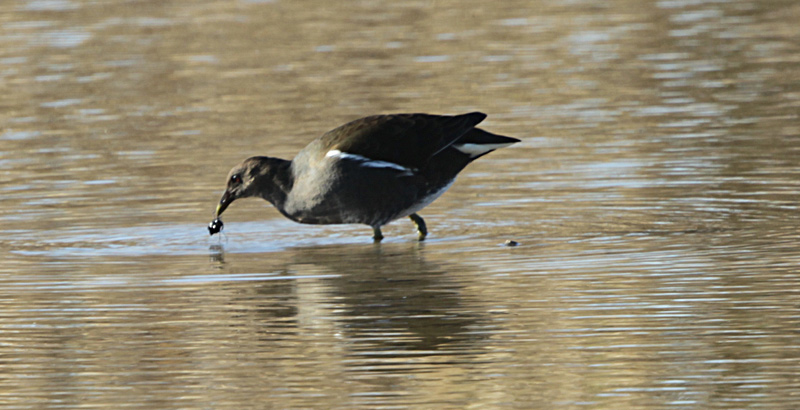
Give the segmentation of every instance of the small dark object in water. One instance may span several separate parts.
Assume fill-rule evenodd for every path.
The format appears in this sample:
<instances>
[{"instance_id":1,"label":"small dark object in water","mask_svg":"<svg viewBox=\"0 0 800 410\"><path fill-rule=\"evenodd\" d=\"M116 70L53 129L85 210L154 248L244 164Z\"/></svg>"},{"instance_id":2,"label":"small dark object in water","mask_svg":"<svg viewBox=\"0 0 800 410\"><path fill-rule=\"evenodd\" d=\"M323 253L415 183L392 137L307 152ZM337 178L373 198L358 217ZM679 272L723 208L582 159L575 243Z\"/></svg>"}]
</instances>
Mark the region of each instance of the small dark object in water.
<instances>
[{"instance_id":1,"label":"small dark object in water","mask_svg":"<svg viewBox=\"0 0 800 410\"><path fill-rule=\"evenodd\" d=\"M209 223L208 228L210 235L214 235L222 230L224 225L222 220L218 218L215 219Z\"/></svg>"},{"instance_id":2,"label":"small dark object in water","mask_svg":"<svg viewBox=\"0 0 800 410\"><path fill-rule=\"evenodd\" d=\"M513 247L519 245L519 242L512 240L506 240L504 244L505 244L505 246ZM211 227L208 228L211 229ZM221 225L221 220L220 223Z\"/></svg>"}]
</instances>

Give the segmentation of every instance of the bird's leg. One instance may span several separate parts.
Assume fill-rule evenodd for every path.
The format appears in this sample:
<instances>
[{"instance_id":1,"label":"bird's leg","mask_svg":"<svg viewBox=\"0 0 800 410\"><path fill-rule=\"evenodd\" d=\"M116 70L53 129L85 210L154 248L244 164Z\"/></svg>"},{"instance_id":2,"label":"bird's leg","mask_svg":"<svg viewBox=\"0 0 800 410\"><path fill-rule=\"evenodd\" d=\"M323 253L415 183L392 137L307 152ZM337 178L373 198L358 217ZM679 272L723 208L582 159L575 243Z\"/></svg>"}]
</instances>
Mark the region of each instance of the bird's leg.
<instances>
[{"instance_id":1,"label":"bird's leg","mask_svg":"<svg viewBox=\"0 0 800 410\"><path fill-rule=\"evenodd\" d=\"M425 224L424 219L417 214L413 212L409 217L414 223L417 229L418 233L418 240L423 241L426 237L428 232Z\"/></svg>"},{"instance_id":2,"label":"bird's leg","mask_svg":"<svg viewBox=\"0 0 800 410\"><path fill-rule=\"evenodd\" d=\"M373 227L374 236L373 234L374 243L375 242L379 242L384 238L381 231L379 226L377 227Z\"/></svg>"}]
</instances>

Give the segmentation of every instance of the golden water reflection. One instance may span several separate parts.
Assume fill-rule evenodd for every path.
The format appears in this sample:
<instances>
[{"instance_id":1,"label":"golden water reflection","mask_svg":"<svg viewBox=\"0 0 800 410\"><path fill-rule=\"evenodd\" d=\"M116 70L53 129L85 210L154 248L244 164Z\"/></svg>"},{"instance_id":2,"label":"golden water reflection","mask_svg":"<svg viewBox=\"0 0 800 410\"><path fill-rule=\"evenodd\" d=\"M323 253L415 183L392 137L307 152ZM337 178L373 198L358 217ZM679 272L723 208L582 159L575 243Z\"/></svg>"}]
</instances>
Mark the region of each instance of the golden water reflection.
<instances>
[{"instance_id":1,"label":"golden water reflection","mask_svg":"<svg viewBox=\"0 0 800 410\"><path fill-rule=\"evenodd\" d=\"M796 25L800 9L793 1L511 1L307 3L278 1L108 2L30 0L0 3L0 196L2 217L0 283L0 406L7 408L453 408L521 409L542 408L795 408L798 371L798 183L800 179ZM369 228L353 226L302 226L285 220L262 201L240 201L227 212L225 235L208 238L206 228L230 165L254 153L289 158L315 136L346 121L368 114L405 111L456 113L487 111L486 128L524 141L471 164L448 193L423 211L432 235L418 244L409 223L388 225L384 244L373 245Z\"/></svg>"}]
</instances>

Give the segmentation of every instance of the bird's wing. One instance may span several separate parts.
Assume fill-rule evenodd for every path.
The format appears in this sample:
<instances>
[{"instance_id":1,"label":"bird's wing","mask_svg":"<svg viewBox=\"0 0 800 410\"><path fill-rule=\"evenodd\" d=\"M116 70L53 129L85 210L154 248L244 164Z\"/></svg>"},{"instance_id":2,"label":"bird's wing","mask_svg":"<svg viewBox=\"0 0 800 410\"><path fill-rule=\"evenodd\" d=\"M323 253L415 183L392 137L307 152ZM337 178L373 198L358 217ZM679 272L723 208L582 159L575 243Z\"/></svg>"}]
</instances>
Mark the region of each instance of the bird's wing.
<instances>
[{"instance_id":1,"label":"bird's wing","mask_svg":"<svg viewBox=\"0 0 800 410\"><path fill-rule=\"evenodd\" d=\"M483 113L475 112L454 116L446 116L423 114L399 114L370 116L347 123L322 135L319 140L324 152L338 150L344 153L356 155L378 161L384 161L412 168L420 168L434 155L452 144L459 138L471 130L487 116Z\"/></svg>"}]
</instances>

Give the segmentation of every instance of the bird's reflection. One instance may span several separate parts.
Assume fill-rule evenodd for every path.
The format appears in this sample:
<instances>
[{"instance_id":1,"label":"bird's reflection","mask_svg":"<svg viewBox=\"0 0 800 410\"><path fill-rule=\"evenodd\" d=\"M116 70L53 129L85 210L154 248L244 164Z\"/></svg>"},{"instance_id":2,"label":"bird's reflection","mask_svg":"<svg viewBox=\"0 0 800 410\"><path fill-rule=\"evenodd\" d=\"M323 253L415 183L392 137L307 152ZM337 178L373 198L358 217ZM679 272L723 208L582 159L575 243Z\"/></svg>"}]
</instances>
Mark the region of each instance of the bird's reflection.
<instances>
[{"instance_id":1,"label":"bird's reflection","mask_svg":"<svg viewBox=\"0 0 800 410\"><path fill-rule=\"evenodd\" d=\"M482 315L463 303L462 296L464 284L454 279L450 272L453 268L426 261L424 244L345 245L304 247L273 254L269 270L281 272L288 280L261 282L247 298L258 306L259 322L268 326L275 326L280 323L278 331L285 336L293 325L299 333L306 326L327 326L330 332L346 339L349 352L355 355L368 353L370 357L393 356L402 350L403 356L449 353L474 353L473 342L482 336L472 330L484 321ZM214 257L221 264L225 262L224 249L220 247ZM268 329L261 329L262 336L271 334Z\"/></svg>"},{"instance_id":2,"label":"bird's reflection","mask_svg":"<svg viewBox=\"0 0 800 410\"><path fill-rule=\"evenodd\" d=\"M355 337L378 341L385 349L434 350L444 345L467 340L467 329L478 320L476 314L462 305L461 297L462 285L452 280L441 266L426 261L424 257L425 251L412 243L411 248L399 249L380 247L367 248L357 252L349 251L346 258L341 257L343 249L320 249L310 253L304 252L302 257L324 264L330 271L339 272L342 276L329 280L331 293L344 304L342 318L346 323L347 332Z\"/></svg>"}]
</instances>

